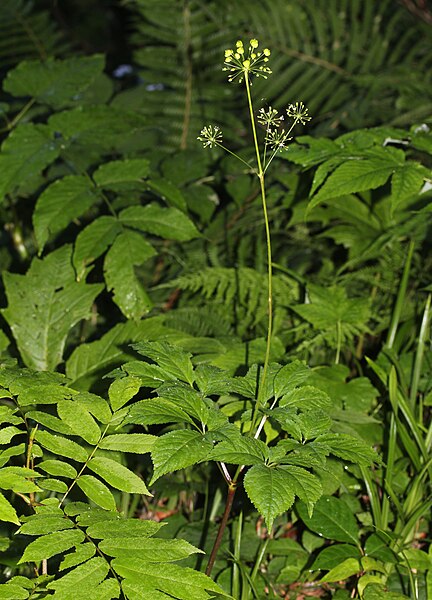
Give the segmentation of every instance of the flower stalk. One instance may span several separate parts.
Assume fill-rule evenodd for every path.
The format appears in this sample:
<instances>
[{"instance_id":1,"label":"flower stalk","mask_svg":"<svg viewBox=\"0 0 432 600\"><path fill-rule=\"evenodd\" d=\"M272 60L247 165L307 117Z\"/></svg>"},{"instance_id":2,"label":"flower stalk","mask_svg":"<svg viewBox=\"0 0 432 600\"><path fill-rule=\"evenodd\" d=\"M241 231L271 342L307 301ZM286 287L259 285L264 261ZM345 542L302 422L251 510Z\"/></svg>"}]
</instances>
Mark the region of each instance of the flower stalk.
<instances>
[{"instance_id":1,"label":"flower stalk","mask_svg":"<svg viewBox=\"0 0 432 600\"><path fill-rule=\"evenodd\" d=\"M243 41L237 40L235 48L225 50L223 71L228 72L228 82L244 82L246 93L256 161L254 166L223 145L223 134L218 126L208 125L202 129L197 139L207 148L219 147L239 160L259 178L260 190L265 227L267 253L268 313L266 348L264 360L250 431L252 436L258 438L266 420L259 415L265 401L264 395L270 359L273 322L272 261L271 236L266 195L265 172L279 151L287 150L293 128L299 123L305 124L309 120L308 111L301 102L290 104L286 110L286 115L292 122L287 129L282 127L285 117L272 107L259 109L256 119L254 110L251 89L252 77L266 77L272 73L267 64L271 53L267 47L260 51L258 39L251 39L246 50ZM238 479L244 467L238 467L233 477L226 477L226 465L220 464L228 485L228 493L224 512L206 570L207 576L211 573L232 506ZM263 153L261 153L257 127L257 123L265 128Z\"/></svg>"}]
</instances>

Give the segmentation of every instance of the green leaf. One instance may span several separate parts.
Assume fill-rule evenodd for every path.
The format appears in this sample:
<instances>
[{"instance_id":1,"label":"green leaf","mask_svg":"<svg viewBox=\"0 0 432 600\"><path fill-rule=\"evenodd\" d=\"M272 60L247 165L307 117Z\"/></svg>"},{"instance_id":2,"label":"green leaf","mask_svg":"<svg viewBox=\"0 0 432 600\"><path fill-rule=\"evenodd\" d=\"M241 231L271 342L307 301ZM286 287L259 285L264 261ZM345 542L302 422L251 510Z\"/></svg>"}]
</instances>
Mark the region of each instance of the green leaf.
<instances>
[{"instance_id":1,"label":"green leaf","mask_svg":"<svg viewBox=\"0 0 432 600\"><path fill-rule=\"evenodd\" d=\"M177 186L167 179L161 178L157 179L153 178L147 181L147 188L154 192L165 202L172 206L185 212L187 208L186 200L185 199Z\"/></svg>"},{"instance_id":2,"label":"green leaf","mask_svg":"<svg viewBox=\"0 0 432 600\"><path fill-rule=\"evenodd\" d=\"M102 289L102 285L90 285L75 282L74 272L71 263L71 247L64 246L42 260L34 258L26 275L5 273L3 277L9 306L2 310L3 315L11 328L23 360L29 366L39 370L53 370L61 361L67 335L72 327L90 314L90 310L95 298Z\"/></svg>"},{"instance_id":3,"label":"green leaf","mask_svg":"<svg viewBox=\"0 0 432 600\"><path fill-rule=\"evenodd\" d=\"M152 303L142 284L135 275L134 266L139 266L156 254L154 249L139 233L131 231L125 231L116 237L105 258L104 265L104 274L108 291L114 290L113 299L127 318L138 320L151 309Z\"/></svg>"},{"instance_id":4,"label":"green leaf","mask_svg":"<svg viewBox=\"0 0 432 600\"><path fill-rule=\"evenodd\" d=\"M405 155L402 151L387 148L375 153L374 157L370 158L349 160L338 167L329 175L322 186L309 202L307 209L309 211L323 201L340 196L356 193L377 188L385 184L394 171L403 164Z\"/></svg>"},{"instance_id":5,"label":"green leaf","mask_svg":"<svg viewBox=\"0 0 432 600\"><path fill-rule=\"evenodd\" d=\"M75 600L77 596L77 589L79 593L83 598L95 598L94 591L100 582L104 580L108 573L109 569L108 563L102 558L96 557L79 566L61 578L51 582L47 585L47 589L55 589L55 596L60 600Z\"/></svg>"},{"instance_id":6,"label":"green leaf","mask_svg":"<svg viewBox=\"0 0 432 600\"><path fill-rule=\"evenodd\" d=\"M68 569L77 565L84 562L93 557L96 551L96 546L92 543L85 543L78 546L75 551L71 553L66 555L60 564L59 571L63 570Z\"/></svg>"},{"instance_id":7,"label":"green leaf","mask_svg":"<svg viewBox=\"0 0 432 600\"><path fill-rule=\"evenodd\" d=\"M111 539L106 539L99 543L98 547L105 553L111 556L131 556L131 551L135 551L135 555L139 555L140 559L151 562L168 562L181 560L195 553L204 553L203 551L196 548L188 542L184 540L149 538L129 537L120 538L116 537Z\"/></svg>"},{"instance_id":8,"label":"green leaf","mask_svg":"<svg viewBox=\"0 0 432 600\"><path fill-rule=\"evenodd\" d=\"M231 464L246 465L263 464L269 456L268 449L265 443L260 440L239 436L237 439L224 441L218 444L213 450L209 456L209 460L213 460Z\"/></svg>"},{"instance_id":9,"label":"green leaf","mask_svg":"<svg viewBox=\"0 0 432 600\"><path fill-rule=\"evenodd\" d=\"M271 529L276 516L280 515L291 507L294 501L295 493L291 486L291 482L286 479L280 469L276 468L270 468L264 465L256 465L250 468L244 477L244 487L250 499L260 514L264 517L268 529Z\"/></svg>"},{"instance_id":10,"label":"green leaf","mask_svg":"<svg viewBox=\"0 0 432 600\"><path fill-rule=\"evenodd\" d=\"M398 592L393 592L387 591L384 585L376 583L369 583L365 588L363 594L363 600L407 600L410 598Z\"/></svg>"},{"instance_id":11,"label":"green leaf","mask_svg":"<svg viewBox=\"0 0 432 600\"><path fill-rule=\"evenodd\" d=\"M131 346L140 354L150 358L166 371L175 377L192 385L194 380L193 366L191 360L191 354L182 350L182 349L164 342L140 342Z\"/></svg>"},{"instance_id":12,"label":"green leaf","mask_svg":"<svg viewBox=\"0 0 432 600\"><path fill-rule=\"evenodd\" d=\"M30 593L29 591L18 585L11 583L12 584L0 584L0 599L9 600L25 600L29 597Z\"/></svg>"},{"instance_id":13,"label":"green leaf","mask_svg":"<svg viewBox=\"0 0 432 600\"><path fill-rule=\"evenodd\" d=\"M358 547L348 544L333 544L321 550L319 554L311 566L311 569L321 569L330 570L332 569L348 558L352 558L360 560L361 556Z\"/></svg>"},{"instance_id":14,"label":"green leaf","mask_svg":"<svg viewBox=\"0 0 432 600\"><path fill-rule=\"evenodd\" d=\"M127 346L132 342L147 339L158 339L166 337L168 333L173 331L163 326L160 317L154 317L137 322L132 320L125 323L120 323L115 326L99 340L87 344L83 344L75 349L66 364L66 374L74 383L74 387L89 389L94 382L99 381L100 377L115 367L130 359L130 351Z\"/></svg>"},{"instance_id":15,"label":"green leaf","mask_svg":"<svg viewBox=\"0 0 432 600\"><path fill-rule=\"evenodd\" d=\"M42 171L58 157L59 147L55 142L49 129L44 125L24 124L16 127L2 144L0 155L0 204L4 199L6 194L15 192L24 181L28 184L34 182Z\"/></svg>"},{"instance_id":16,"label":"green leaf","mask_svg":"<svg viewBox=\"0 0 432 600\"><path fill-rule=\"evenodd\" d=\"M321 580L321 582L334 582L343 580L347 579L352 576L358 574L362 569L359 560L355 558L347 558L342 562L338 565L329 571Z\"/></svg>"},{"instance_id":17,"label":"green leaf","mask_svg":"<svg viewBox=\"0 0 432 600\"><path fill-rule=\"evenodd\" d=\"M10 522L20 526L20 522L14 508L4 496L4 495L0 493L0 521Z\"/></svg>"},{"instance_id":18,"label":"green leaf","mask_svg":"<svg viewBox=\"0 0 432 600\"><path fill-rule=\"evenodd\" d=\"M99 457L95 457L89 461L88 468L92 470L114 488L124 492L151 495L144 483L137 475L119 463L111 459Z\"/></svg>"},{"instance_id":19,"label":"green leaf","mask_svg":"<svg viewBox=\"0 0 432 600\"><path fill-rule=\"evenodd\" d=\"M283 366L275 375L273 384L274 386L274 394L277 399L287 394L303 384L310 376L311 372L310 368L298 360L295 360Z\"/></svg>"},{"instance_id":20,"label":"green leaf","mask_svg":"<svg viewBox=\"0 0 432 600\"><path fill-rule=\"evenodd\" d=\"M125 424L137 424L146 425L172 423L193 423L193 419L184 411L172 402L163 398L144 400L133 404L130 409L128 414L125 419Z\"/></svg>"},{"instance_id":21,"label":"green leaf","mask_svg":"<svg viewBox=\"0 0 432 600\"><path fill-rule=\"evenodd\" d=\"M19 528L19 533L27 535L42 535L60 531L67 529L74 529L74 524L70 519L60 516L54 515L47 513L42 513L40 514L33 515Z\"/></svg>"},{"instance_id":22,"label":"green leaf","mask_svg":"<svg viewBox=\"0 0 432 600\"><path fill-rule=\"evenodd\" d=\"M106 450L113 450L122 452L143 454L151 451L158 436L148 434L136 433L131 433L129 434L114 434L104 438L99 447Z\"/></svg>"},{"instance_id":23,"label":"green leaf","mask_svg":"<svg viewBox=\"0 0 432 600\"><path fill-rule=\"evenodd\" d=\"M72 440L56 435L54 435L46 431L38 430L36 434L36 439L39 443L53 454L63 456L81 462L86 462L88 455L84 448Z\"/></svg>"},{"instance_id":24,"label":"green leaf","mask_svg":"<svg viewBox=\"0 0 432 600\"><path fill-rule=\"evenodd\" d=\"M49 459L51 460L46 460L38 464L37 468L45 471L51 475L56 476L60 476L74 479L77 475L76 469L67 463L65 462L53 459Z\"/></svg>"},{"instance_id":25,"label":"green leaf","mask_svg":"<svg viewBox=\"0 0 432 600\"><path fill-rule=\"evenodd\" d=\"M328 496L324 496L316 503L312 517L308 513L304 504L298 503L297 509L303 521L308 528L322 536L329 539L358 545L359 528L352 512L345 502L337 498Z\"/></svg>"},{"instance_id":26,"label":"green leaf","mask_svg":"<svg viewBox=\"0 0 432 600\"><path fill-rule=\"evenodd\" d=\"M150 233L165 238L180 241L187 241L199 237L200 234L190 219L182 212L176 208L172 207L168 208L161 207L153 203L143 206L132 206L123 210L120 214L120 219L124 224L144 232Z\"/></svg>"},{"instance_id":27,"label":"green leaf","mask_svg":"<svg viewBox=\"0 0 432 600\"><path fill-rule=\"evenodd\" d=\"M20 430L14 426L10 426L4 428L0 430L0 445L4 445L9 444L13 437L23 434L25 432Z\"/></svg>"},{"instance_id":28,"label":"green leaf","mask_svg":"<svg viewBox=\"0 0 432 600\"><path fill-rule=\"evenodd\" d=\"M71 548L80 544L85 538L84 532L77 530L66 530L45 535L40 537L28 545L25 550L23 555L17 564L21 564L25 562L38 562L42 560L47 559L57 554L62 553Z\"/></svg>"},{"instance_id":29,"label":"green leaf","mask_svg":"<svg viewBox=\"0 0 432 600\"><path fill-rule=\"evenodd\" d=\"M114 381L110 386L109 391L109 397L112 410L116 411L126 404L127 402L137 394L142 384L140 378L129 376Z\"/></svg>"},{"instance_id":30,"label":"green leaf","mask_svg":"<svg viewBox=\"0 0 432 600\"><path fill-rule=\"evenodd\" d=\"M3 89L16 97L31 96L40 103L47 104L54 108L61 108L68 105L75 104L80 100L85 89L89 87L96 77L102 73L105 61L103 55L95 55L86 57L74 57L63 60L58 60L51 58L43 61L37 60L21 62L17 67L9 72L3 84Z\"/></svg>"},{"instance_id":31,"label":"green leaf","mask_svg":"<svg viewBox=\"0 0 432 600\"><path fill-rule=\"evenodd\" d=\"M332 405L332 401L327 393L313 386L308 385L293 389L292 391L284 395L278 404L282 407L294 407L306 411L318 409L329 409Z\"/></svg>"},{"instance_id":32,"label":"green leaf","mask_svg":"<svg viewBox=\"0 0 432 600\"><path fill-rule=\"evenodd\" d=\"M175 430L167 433L159 437L155 443L151 452L151 456L154 467L154 472L150 484L151 485L164 474L172 472L203 461L207 459L213 447L211 442L204 438L202 434L196 431L186 430Z\"/></svg>"},{"instance_id":33,"label":"green leaf","mask_svg":"<svg viewBox=\"0 0 432 600\"><path fill-rule=\"evenodd\" d=\"M401 167L396 170L392 177L391 190L391 199L392 211L394 211L407 199L414 197L419 194L425 180L428 176L427 169L420 164L412 161L408 161Z\"/></svg>"},{"instance_id":34,"label":"green leaf","mask_svg":"<svg viewBox=\"0 0 432 600\"><path fill-rule=\"evenodd\" d=\"M106 424L110 423L112 418L112 413L108 403L104 398L92 393L83 391L73 397L76 404L77 402L98 420L103 423Z\"/></svg>"},{"instance_id":35,"label":"green leaf","mask_svg":"<svg viewBox=\"0 0 432 600\"><path fill-rule=\"evenodd\" d=\"M306 502L310 510L320 497L322 493L321 485L317 477L302 468L292 466L271 468L264 465L254 465L247 473L244 480L245 489L250 499L260 513L265 518L268 528L272 527L275 517L281 514L290 508L296 495Z\"/></svg>"},{"instance_id":36,"label":"green leaf","mask_svg":"<svg viewBox=\"0 0 432 600\"><path fill-rule=\"evenodd\" d=\"M81 437L90 444L96 445L101 435L101 432L99 427L89 412L78 402L67 400L58 402L57 407L57 411L60 418L70 427L74 434Z\"/></svg>"},{"instance_id":37,"label":"green leaf","mask_svg":"<svg viewBox=\"0 0 432 600\"><path fill-rule=\"evenodd\" d=\"M42 489L55 492L62 494L66 493L68 489L66 483L60 480L52 478L45 478L47 479L42 479L38 481L38 486Z\"/></svg>"},{"instance_id":38,"label":"green leaf","mask_svg":"<svg viewBox=\"0 0 432 600\"><path fill-rule=\"evenodd\" d=\"M89 537L99 539L127 538L148 538L155 534L165 524L149 520L131 519L124 519L119 517L117 518L99 522L88 527L87 532Z\"/></svg>"},{"instance_id":39,"label":"green leaf","mask_svg":"<svg viewBox=\"0 0 432 600\"><path fill-rule=\"evenodd\" d=\"M43 193L39 196L33 215L33 220L34 230L40 255L47 241L65 228L75 219L79 217L87 211L96 201L97 197L87 177L75 175L71 175L56 181L46 188Z\"/></svg>"},{"instance_id":40,"label":"green leaf","mask_svg":"<svg viewBox=\"0 0 432 600\"><path fill-rule=\"evenodd\" d=\"M116 502L109 488L95 477L90 475L81 475L76 482L78 486L90 500L105 510L116 511Z\"/></svg>"},{"instance_id":41,"label":"green leaf","mask_svg":"<svg viewBox=\"0 0 432 600\"><path fill-rule=\"evenodd\" d=\"M141 182L149 176L150 164L146 159L137 158L135 159L130 159L113 161L102 165L97 169L93 175L93 179L98 186L108 189L119 184Z\"/></svg>"},{"instance_id":42,"label":"green leaf","mask_svg":"<svg viewBox=\"0 0 432 600\"><path fill-rule=\"evenodd\" d=\"M116 237L122 230L121 224L114 216L101 216L93 221L79 233L75 241L75 247L73 257L73 264L75 268L78 282L85 276L87 266L93 262L104 253L106 249L110 246Z\"/></svg>"},{"instance_id":43,"label":"green leaf","mask_svg":"<svg viewBox=\"0 0 432 600\"><path fill-rule=\"evenodd\" d=\"M373 449L363 441L348 434L333 434L329 433L318 437L316 441L327 445L331 454L360 465L369 466L375 462L379 462L379 457Z\"/></svg>"},{"instance_id":44,"label":"green leaf","mask_svg":"<svg viewBox=\"0 0 432 600\"><path fill-rule=\"evenodd\" d=\"M182 600L204 600L212 598L207 594L207 590L227 596L219 586L204 574L189 568L171 564L165 564L162 569L159 564L153 564L137 558L128 558L120 557L113 560L112 564L115 571L127 580L122 586L129 599L141 598L140 593L154 593L158 590L169 596ZM136 590L136 595L130 594ZM150 599L156 596L146 596Z\"/></svg>"}]
</instances>

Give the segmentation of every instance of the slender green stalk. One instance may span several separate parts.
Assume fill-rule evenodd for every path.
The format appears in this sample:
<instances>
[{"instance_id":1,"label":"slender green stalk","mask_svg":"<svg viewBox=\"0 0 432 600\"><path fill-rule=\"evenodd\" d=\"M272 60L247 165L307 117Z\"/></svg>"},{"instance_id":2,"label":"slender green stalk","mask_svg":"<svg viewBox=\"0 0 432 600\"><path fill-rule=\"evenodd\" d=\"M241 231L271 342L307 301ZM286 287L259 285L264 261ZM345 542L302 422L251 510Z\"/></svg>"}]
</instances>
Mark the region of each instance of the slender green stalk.
<instances>
[{"instance_id":1,"label":"slender green stalk","mask_svg":"<svg viewBox=\"0 0 432 600\"><path fill-rule=\"evenodd\" d=\"M266 349L262 377L259 384L259 389L257 401L255 406L254 417L252 421L252 430L256 423L258 412L263 402L263 394L265 387L270 357L273 314L272 281L272 258L271 237L266 198L265 181L264 173L261 160L256 128L249 78L246 75L245 80L249 111L257 164L257 172L260 183L262 205L265 225L267 252L268 295L268 319Z\"/></svg>"},{"instance_id":2,"label":"slender green stalk","mask_svg":"<svg viewBox=\"0 0 432 600\"><path fill-rule=\"evenodd\" d=\"M263 560L267 547L269 540L268 536L262 543L259 549L252 572L250 577L251 589L254 585L255 581L259 568ZM250 589L248 596L250 598Z\"/></svg>"},{"instance_id":3,"label":"slender green stalk","mask_svg":"<svg viewBox=\"0 0 432 600\"><path fill-rule=\"evenodd\" d=\"M392 348L393 346L398 327L403 306L405 301L408 285L409 276L414 248L414 242L412 241L408 245L408 250L403 272L394 309L393 312L386 342L387 348Z\"/></svg>"},{"instance_id":4,"label":"slender green stalk","mask_svg":"<svg viewBox=\"0 0 432 600\"><path fill-rule=\"evenodd\" d=\"M425 345L429 336L430 316L431 300L431 296L429 293L426 303L423 316L418 341L411 384L410 395L410 403L413 410L415 409L417 395L423 360Z\"/></svg>"},{"instance_id":5,"label":"slender green stalk","mask_svg":"<svg viewBox=\"0 0 432 600\"><path fill-rule=\"evenodd\" d=\"M232 574L232 586L231 593L234 598L240 598L240 574L239 565L241 558L241 545L243 522L243 512L241 511L239 515L237 520L235 533L234 544L234 560Z\"/></svg>"}]
</instances>

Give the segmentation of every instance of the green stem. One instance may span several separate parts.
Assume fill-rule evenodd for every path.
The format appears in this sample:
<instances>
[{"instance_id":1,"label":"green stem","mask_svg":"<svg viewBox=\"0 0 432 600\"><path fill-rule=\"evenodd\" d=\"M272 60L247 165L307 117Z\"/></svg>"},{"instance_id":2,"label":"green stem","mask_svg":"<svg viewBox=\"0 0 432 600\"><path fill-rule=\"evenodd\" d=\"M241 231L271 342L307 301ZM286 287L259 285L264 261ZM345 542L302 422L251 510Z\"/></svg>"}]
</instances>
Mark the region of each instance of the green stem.
<instances>
[{"instance_id":1,"label":"green stem","mask_svg":"<svg viewBox=\"0 0 432 600\"><path fill-rule=\"evenodd\" d=\"M411 384L410 395L410 401L411 407L414 411L422 368L425 344L429 335L430 312L431 302L431 296L429 293L426 303L423 316L418 341Z\"/></svg>"},{"instance_id":2,"label":"green stem","mask_svg":"<svg viewBox=\"0 0 432 600\"><path fill-rule=\"evenodd\" d=\"M401 280L395 305L393 312L386 342L387 348L392 348L394 343L395 338L400 319L401 314L407 290L412 258L414 249L414 243L412 240L409 244L407 255Z\"/></svg>"},{"instance_id":3,"label":"green stem","mask_svg":"<svg viewBox=\"0 0 432 600\"><path fill-rule=\"evenodd\" d=\"M251 429L253 429L258 417L259 410L262 404L270 357L272 328L273 323L272 290L272 255L270 230L267 207L264 172L262 166L256 129L249 79L246 74L245 80L249 111L252 131L257 163L257 172L260 184L262 203L265 225L267 251L268 293L268 322L267 333L266 350L262 377L259 386L258 396L253 416Z\"/></svg>"}]
</instances>

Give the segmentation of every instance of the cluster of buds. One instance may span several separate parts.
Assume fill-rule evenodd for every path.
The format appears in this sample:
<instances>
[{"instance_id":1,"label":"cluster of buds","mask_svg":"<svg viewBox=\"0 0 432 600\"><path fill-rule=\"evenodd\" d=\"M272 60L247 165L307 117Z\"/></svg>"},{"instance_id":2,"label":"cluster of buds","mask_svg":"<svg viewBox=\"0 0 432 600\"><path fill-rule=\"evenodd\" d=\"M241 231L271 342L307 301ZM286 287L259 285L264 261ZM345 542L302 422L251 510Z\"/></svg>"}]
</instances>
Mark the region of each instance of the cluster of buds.
<instances>
[{"instance_id":1,"label":"cluster of buds","mask_svg":"<svg viewBox=\"0 0 432 600\"><path fill-rule=\"evenodd\" d=\"M268 62L270 51L267 47L262 51L258 51L259 42L255 39L250 39L247 55L242 40L237 41L235 49L229 49L225 50L225 57L223 70L229 72L228 81L232 83L237 77L239 82L242 82L245 77L250 79L251 75L261 76L267 79L267 75L272 73L271 69L264 64Z\"/></svg>"}]
</instances>

